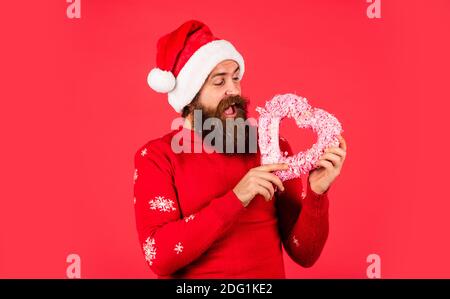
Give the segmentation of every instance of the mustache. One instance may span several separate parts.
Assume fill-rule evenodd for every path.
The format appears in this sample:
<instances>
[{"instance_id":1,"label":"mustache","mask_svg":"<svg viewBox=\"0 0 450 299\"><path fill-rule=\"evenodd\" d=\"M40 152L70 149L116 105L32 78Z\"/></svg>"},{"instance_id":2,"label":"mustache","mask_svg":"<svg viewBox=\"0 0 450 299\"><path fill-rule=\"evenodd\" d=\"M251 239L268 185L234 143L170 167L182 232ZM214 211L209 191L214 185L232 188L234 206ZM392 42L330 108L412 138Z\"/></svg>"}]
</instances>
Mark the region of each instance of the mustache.
<instances>
[{"instance_id":1,"label":"mustache","mask_svg":"<svg viewBox=\"0 0 450 299\"><path fill-rule=\"evenodd\" d=\"M216 108L215 117L220 118L224 117L223 116L224 111L226 111L229 107L234 106L234 108L237 114L237 117L243 117L247 115L249 102L248 99L245 98L239 95L234 95L236 96L230 96L221 100L221 101Z\"/></svg>"}]
</instances>

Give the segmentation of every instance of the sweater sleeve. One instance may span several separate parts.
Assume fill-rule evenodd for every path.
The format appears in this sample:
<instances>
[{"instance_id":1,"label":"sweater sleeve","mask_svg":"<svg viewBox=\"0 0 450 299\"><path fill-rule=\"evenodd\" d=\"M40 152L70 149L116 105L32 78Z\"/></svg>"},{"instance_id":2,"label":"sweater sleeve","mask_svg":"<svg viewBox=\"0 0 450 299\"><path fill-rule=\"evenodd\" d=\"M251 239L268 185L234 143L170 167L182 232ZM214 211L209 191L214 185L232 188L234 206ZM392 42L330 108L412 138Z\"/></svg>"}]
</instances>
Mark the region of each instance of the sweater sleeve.
<instances>
[{"instance_id":1,"label":"sweater sleeve","mask_svg":"<svg viewBox=\"0 0 450 299\"><path fill-rule=\"evenodd\" d=\"M327 239L329 230L328 207L329 207L328 190L322 194L316 194L311 188L308 181L306 193L303 194L303 186L300 178L289 180L284 182L285 191L277 194L277 199L276 203L279 222L279 227L284 247L288 255L298 264L304 267L311 267L318 259L322 251ZM286 140L280 138L280 150L287 151L289 155L293 154L291 148Z\"/></svg>"},{"instance_id":2,"label":"sweater sleeve","mask_svg":"<svg viewBox=\"0 0 450 299\"><path fill-rule=\"evenodd\" d=\"M202 255L212 244L216 240L222 236L245 208L232 190L216 198L211 199L208 205L190 215L183 215L179 205L173 178L173 169L169 154L170 146L155 142L150 143L137 151L134 158L135 164L134 185L135 217L139 240L145 259L153 272L159 276L169 275L189 264Z\"/></svg>"}]
</instances>

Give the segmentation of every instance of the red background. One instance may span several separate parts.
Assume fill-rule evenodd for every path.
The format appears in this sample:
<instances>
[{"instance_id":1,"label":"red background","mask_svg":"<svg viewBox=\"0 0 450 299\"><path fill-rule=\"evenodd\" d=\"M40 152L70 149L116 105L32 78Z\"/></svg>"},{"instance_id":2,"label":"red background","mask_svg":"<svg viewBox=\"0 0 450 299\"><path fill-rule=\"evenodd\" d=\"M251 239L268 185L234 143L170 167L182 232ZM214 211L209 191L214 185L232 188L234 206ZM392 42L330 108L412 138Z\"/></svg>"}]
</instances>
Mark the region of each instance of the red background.
<instances>
[{"instance_id":1,"label":"red background","mask_svg":"<svg viewBox=\"0 0 450 299\"><path fill-rule=\"evenodd\" d=\"M5 1L0 6L1 45L0 50L1 73L0 226L0 278L66 278L66 258L71 252L81 256L81 278L132 278L155 277L146 264L138 243L134 220L133 197L133 155L140 145L168 132L173 118L178 116L168 104L166 96L153 92L146 83L147 72L155 65L156 39L192 18L205 21L217 36L230 40L243 55L246 62L246 73L242 82L243 93L251 100L251 116L257 116L254 108L278 93L294 92L308 98L311 104L331 112L341 121L348 146L348 155L342 173L330 190L330 236L320 258L312 268L305 269L295 264L286 256L287 278L366 278L367 255L375 253L381 257L381 274L383 278L450 277L449 202L447 178L450 164L447 155L449 92L449 1L381 1L381 19L369 19L366 14L366 0L264 1L221 2L207 1L81 1L81 19L69 19L66 15L67 2L62 1ZM299 131L290 120L283 123L283 132L297 150L308 147L315 137L310 133Z\"/></svg>"}]
</instances>

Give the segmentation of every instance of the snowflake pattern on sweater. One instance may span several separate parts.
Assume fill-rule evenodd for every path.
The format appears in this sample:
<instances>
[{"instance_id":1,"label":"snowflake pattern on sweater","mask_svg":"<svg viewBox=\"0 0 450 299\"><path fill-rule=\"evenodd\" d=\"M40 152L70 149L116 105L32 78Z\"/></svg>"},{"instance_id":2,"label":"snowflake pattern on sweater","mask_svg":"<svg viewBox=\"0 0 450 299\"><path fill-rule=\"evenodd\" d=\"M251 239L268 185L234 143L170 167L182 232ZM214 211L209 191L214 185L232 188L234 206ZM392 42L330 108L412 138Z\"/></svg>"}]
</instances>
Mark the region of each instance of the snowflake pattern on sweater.
<instances>
[{"instance_id":1,"label":"snowflake pattern on sweater","mask_svg":"<svg viewBox=\"0 0 450 299\"><path fill-rule=\"evenodd\" d=\"M145 242L143 246L143 249L145 256L146 261L148 262L151 267L153 265L153 261L156 257L156 251L155 242L154 238L152 238L148 237Z\"/></svg>"},{"instance_id":2,"label":"snowflake pattern on sweater","mask_svg":"<svg viewBox=\"0 0 450 299\"><path fill-rule=\"evenodd\" d=\"M189 221L194 219L196 217L194 216L196 215L192 214L188 216L184 218L184 219L186 223L189 222Z\"/></svg>"},{"instance_id":3,"label":"snowflake pattern on sweater","mask_svg":"<svg viewBox=\"0 0 450 299\"><path fill-rule=\"evenodd\" d=\"M134 174L133 179L135 183L138 178L138 169L135 169L135 170Z\"/></svg>"},{"instance_id":4,"label":"snowflake pattern on sweater","mask_svg":"<svg viewBox=\"0 0 450 299\"><path fill-rule=\"evenodd\" d=\"M181 253L182 252L184 247L182 246L181 242L178 242L175 246L174 250L176 253L177 254Z\"/></svg>"},{"instance_id":5,"label":"snowflake pattern on sweater","mask_svg":"<svg viewBox=\"0 0 450 299\"><path fill-rule=\"evenodd\" d=\"M169 212L174 211L177 209L174 207L174 203L172 200L168 199L167 199L163 196L158 196L153 199L149 201L151 211L152 210L158 210L161 212Z\"/></svg>"}]
</instances>

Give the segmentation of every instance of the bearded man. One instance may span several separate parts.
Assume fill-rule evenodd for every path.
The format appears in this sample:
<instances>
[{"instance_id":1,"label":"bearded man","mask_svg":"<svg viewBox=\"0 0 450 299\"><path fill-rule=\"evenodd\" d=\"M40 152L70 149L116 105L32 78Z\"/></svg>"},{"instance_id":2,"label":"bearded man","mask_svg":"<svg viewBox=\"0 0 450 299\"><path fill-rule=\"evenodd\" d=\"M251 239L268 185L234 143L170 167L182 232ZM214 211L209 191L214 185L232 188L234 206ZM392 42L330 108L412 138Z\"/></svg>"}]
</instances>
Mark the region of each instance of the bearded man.
<instances>
[{"instance_id":1,"label":"bearded man","mask_svg":"<svg viewBox=\"0 0 450 299\"><path fill-rule=\"evenodd\" d=\"M151 270L160 278L285 278L283 248L296 263L303 267L310 267L317 261L327 240L329 228L328 213L329 202L328 193L330 185L340 173L346 154L345 140L340 136L340 147L329 147L319 161L316 168L309 173L305 192L300 178L282 182L272 172L289 168L284 164L261 165L255 129L247 120L248 100L241 95L241 82L245 69L243 57L230 42L215 37L206 25L192 19L158 40L157 67L151 70L148 77L149 86L157 92L168 93L168 102L183 118L183 124L165 135L147 142L136 151L135 158L134 191L136 223L141 249ZM293 154L287 140L280 138L280 150ZM180 144L184 148L201 148L200 152L179 150Z\"/></svg>"}]
</instances>

